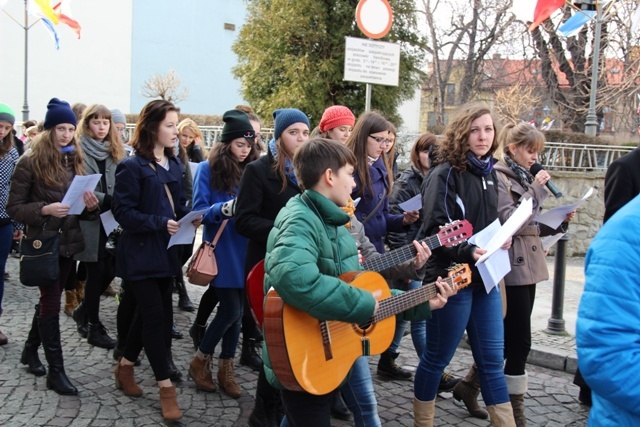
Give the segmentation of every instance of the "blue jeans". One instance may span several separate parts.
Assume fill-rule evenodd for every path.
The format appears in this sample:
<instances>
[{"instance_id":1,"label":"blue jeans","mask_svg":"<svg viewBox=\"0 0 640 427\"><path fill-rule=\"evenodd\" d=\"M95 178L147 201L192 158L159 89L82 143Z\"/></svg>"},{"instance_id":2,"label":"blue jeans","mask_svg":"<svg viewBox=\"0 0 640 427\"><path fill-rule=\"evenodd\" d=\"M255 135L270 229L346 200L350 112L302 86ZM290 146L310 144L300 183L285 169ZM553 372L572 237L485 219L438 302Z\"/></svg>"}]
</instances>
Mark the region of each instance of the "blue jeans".
<instances>
[{"instance_id":1,"label":"blue jeans","mask_svg":"<svg viewBox=\"0 0 640 427\"><path fill-rule=\"evenodd\" d=\"M14 224L10 223L5 225L0 226L0 285L0 316L2 313L2 305L4 290L4 275L7 261L9 253L11 249L13 232L13 225Z\"/></svg>"},{"instance_id":2,"label":"blue jeans","mask_svg":"<svg viewBox=\"0 0 640 427\"><path fill-rule=\"evenodd\" d=\"M340 389L343 395L345 402L354 416L354 425L357 427L378 427L382 425L378 415L377 408L377 403L373 386L369 365L369 359L365 356L361 356L355 362L350 372L346 382Z\"/></svg>"},{"instance_id":3,"label":"blue jeans","mask_svg":"<svg viewBox=\"0 0 640 427\"><path fill-rule=\"evenodd\" d=\"M213 354L215 350L216 345L222 340L220 359L231 359L235 357L236 349L239 339L244 304L245 292L244 288L214 288L219 300L217 312L214 318L207 328L199 348L202 353L209 354Z\"/></svg>"},{"instance_id":4,"label":"blue jeans","mask_svg":"<svg viewBox=\"0 0 640 427\"><path fill-rule=\"evenodd\" d=\"M452 358L466 328L474 359L478 367L482 395L486 406L510 402L503 370L504 358L504 338L501 299L497 287L487 294L483 284L473 284L459 291L457 295L450 297L447 304L441 309L434 311L431 319L427 321L427 333L426 350L422 355L415 375L414 388L415 397L422 401L430 401L435 399L442 372Z\"/></svg>"}]
</instances>

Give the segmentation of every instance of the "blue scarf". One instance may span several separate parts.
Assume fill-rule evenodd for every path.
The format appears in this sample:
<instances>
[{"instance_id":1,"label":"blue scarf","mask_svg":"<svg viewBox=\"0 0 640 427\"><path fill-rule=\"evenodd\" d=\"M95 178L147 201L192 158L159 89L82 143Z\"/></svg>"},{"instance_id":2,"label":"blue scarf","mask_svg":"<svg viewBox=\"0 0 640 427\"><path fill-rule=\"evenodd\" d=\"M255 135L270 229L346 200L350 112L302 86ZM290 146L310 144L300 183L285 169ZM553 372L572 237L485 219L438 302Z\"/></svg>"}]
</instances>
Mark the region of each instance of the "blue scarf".
<instances>
[{"instance_id":1,"label":"blue scarf","mask_svg":"<svg viewBox=\"0 0 640 427\"><path fill-rule=\"evenodd\" d=\"M475 174L481 176L486 176L490 174L496 161L494 158L490 156L484 159L478 159L470 150L467 154L467 163L470 167L470 171Z\"/></svg>"},{"instance_id":2,"label":"blue scarf","mask_svg":"<svg viewBox=\"0 0 640 427\"><path fill-rule=\"evenodd\" d=\"M75 152L75 146L72 144L70 144L64 147L61 147L60 150L63 153L68 153Z\"/></svg>"},{"instance_id":3,"label":"blue scarf","mask_svg":"<svg viewBox=\"0 0 640 427\"><path fill-rule=\"evenodd\" d=\"M285 161L285 175L289 181L297 186L299 186L294 170L291 159L287 157ZM277 161L277 148L275 139L271 139L269 142L269 149L275 161Z\"/></svg>"}]
</instances>

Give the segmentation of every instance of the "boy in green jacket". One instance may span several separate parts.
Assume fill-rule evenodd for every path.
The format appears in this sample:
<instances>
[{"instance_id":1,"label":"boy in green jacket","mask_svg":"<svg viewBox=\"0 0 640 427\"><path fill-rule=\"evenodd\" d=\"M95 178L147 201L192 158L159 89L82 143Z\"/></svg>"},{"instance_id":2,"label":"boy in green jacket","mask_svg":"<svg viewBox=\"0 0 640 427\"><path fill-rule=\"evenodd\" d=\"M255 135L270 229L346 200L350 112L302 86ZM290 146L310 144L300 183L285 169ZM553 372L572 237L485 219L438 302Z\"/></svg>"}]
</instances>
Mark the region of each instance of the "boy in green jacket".
<instances>
[{"instance_id":1,"label":"boy in green jacket","mask_svg":"<svg viewBox=\"0 0 640 427\"><path fill-rule=\"evenodd\" d=\"M297 150L293 163L297 180L306 191L301 195L291 199L279 214L269 235L265 263L265 294L273 286L284 303L301 311L318 320L365 324L372 318L378 307L377 296L371 292L351 286L337 277L344 273L361 270L356 242L344 226L349 220L349 216L339 207L347 205L355 183L352 175L354 170L355 160L353 153L341 144L330 140L316 138L306 142ZM322 395L283 389L282 396L286 417L290 426L321 427L330 427L330 404L334 392ZM439 295L418 308L427 317L429 310L441 308L456 290L438 281ZM282 388L272 369L269 354L266 350L263 355L267 379L275 387Z\"/></svg>"}]
</instances>

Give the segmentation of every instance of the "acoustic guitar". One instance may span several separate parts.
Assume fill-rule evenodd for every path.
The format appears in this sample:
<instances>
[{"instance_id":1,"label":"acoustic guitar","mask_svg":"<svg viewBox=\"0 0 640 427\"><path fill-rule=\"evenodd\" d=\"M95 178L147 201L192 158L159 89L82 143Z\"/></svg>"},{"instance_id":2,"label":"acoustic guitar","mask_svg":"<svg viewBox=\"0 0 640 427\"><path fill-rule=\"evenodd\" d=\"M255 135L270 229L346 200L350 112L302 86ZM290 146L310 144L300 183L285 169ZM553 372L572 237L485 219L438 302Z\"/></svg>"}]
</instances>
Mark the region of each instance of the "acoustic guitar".
<instances>
[{"instance_id":1,"label":"acoustic guitar","mask_svg":"<svg viewBox=\"0 0 640 427\"><path fill-rule=\"evenodd\" d=\"M346 377L356 359L361 356L382 354L391 344L395 332L396 314L430 300L437 295L437 288L434 282L392 297L391 292L384 278L374 271L344 273L340 278L358 288L381 293L378 310L373 318L366 324L354 324L337 321L321 321L285 303L274 289L269 290L265 301L264 324L264 335L273 370L280 383L290 391L303 391L316 395L324 395L338 388ZM450 285L457 285L459 289L471 284L471 271L467 263L453 266L445 280Z\"/></svg>"},{"instance_id":2,"label":"acoustic guitar","mask_svg":"<svg viewBox=\"0 0 640 427\"><path fill-rule=\"evenodd\" d=\"M438 233L425 239L420 241L426 243L428 247L432 250L442 246L447 247L455 246L471 237L473 233L473 228L471 224L466 220L457 220L443 226ZM259 261L248 274L245 287L250 308L255 321L261 328L263 321L264 289L264 260ZM400 264L414 258L417 252L416 247L412 243L376 257L370 258L363 263L363 270L379 272L395 265Z\"/></svg>"}]
</instances>

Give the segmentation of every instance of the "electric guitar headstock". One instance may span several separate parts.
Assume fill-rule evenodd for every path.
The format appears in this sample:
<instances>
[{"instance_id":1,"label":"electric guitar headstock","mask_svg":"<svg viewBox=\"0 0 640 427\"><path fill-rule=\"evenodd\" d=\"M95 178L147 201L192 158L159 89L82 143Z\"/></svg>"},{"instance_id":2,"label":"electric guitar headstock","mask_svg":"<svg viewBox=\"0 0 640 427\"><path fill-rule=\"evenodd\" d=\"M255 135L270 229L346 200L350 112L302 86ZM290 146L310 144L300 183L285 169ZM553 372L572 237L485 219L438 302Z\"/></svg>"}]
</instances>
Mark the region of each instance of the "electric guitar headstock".
<instances>
[{"instance_id":1,"label":"electric guitar headstock","mask_svg":"<svg viewBox=\"0 0 640 427\"><path fill-rule=\"evenodd\" d=\"M464 219L465 220L457 220L440 227L440 230L437 234L439 240L442 246L449 247L455 246L471 237L473 234L473 226L468 220Z\"/></svg>"}]
</instances>

